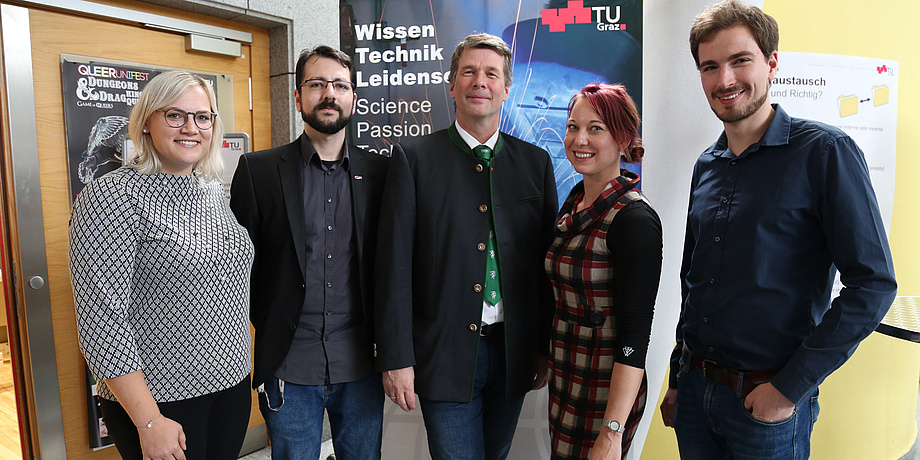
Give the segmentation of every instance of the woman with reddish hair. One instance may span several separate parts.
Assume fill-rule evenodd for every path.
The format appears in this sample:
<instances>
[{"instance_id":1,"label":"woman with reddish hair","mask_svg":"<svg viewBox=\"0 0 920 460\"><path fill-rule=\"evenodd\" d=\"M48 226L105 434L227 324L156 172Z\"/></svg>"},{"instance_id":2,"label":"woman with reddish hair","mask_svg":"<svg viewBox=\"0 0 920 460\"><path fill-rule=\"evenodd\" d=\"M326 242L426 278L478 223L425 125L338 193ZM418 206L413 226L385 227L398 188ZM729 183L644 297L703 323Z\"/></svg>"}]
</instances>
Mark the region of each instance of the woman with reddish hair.
<instances>
[{"instance_id":1,"label":"woman with reddish hair","mask_svg":"<svg viewBox=\"0 0 920 460\"><path fill-rule=\"evenodd\" d=\"M588 85L571 99L564 143L567 158L584 179L571 190L560 211L556 226L556 237L546 256L545 267L554 289L556 307L552 342L549 417L553 459L618 459L625 457L646 403L647 387L644 369L662 261L662 232L659 217L638 189L639 176L619 167L621 162L640 163L644 151L638 133L640 119L634 102L621 85Z\"/></svg>"}]
</instances>

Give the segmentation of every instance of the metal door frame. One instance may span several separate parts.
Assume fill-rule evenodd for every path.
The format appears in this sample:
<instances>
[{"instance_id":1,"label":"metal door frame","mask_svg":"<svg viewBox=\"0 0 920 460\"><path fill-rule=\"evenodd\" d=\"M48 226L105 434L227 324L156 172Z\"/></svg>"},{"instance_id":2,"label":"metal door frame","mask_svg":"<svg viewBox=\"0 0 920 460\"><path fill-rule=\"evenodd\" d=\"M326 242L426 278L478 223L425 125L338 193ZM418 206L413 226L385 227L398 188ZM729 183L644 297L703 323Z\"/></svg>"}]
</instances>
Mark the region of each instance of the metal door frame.
<instances>
[{"instance_id":1,"label":"metal door frame","mask_svg":"<svg viewBox=\"0 0 920 460\"><path fill-rule=\"evenodd\" d=\"M47 285L48 271L43 219L33 75L29 6L33 5L67 13L132 24L195 37L203 36L210 39L252 43L252 34L245 32L79 0L57 0L23 1L11 0L24 7L0 2L0 39L3 49L3 66L9 123L10 166L14 204L10 207L15 215L10 230L18 234L18 261L10 254L12 297L19 316L25 319L24 343L28 344L22 365L31 367L31 381L24 382L23 390L31 394L24 399L34 402L34 425L37 429L37 438L29 448L36 447L40 450L32 456L66 459L66 451L52 321L50 293ZM247 439L250 444L264 444L264 426L251 429Z\"/></svg>"},{"instance_id":2,"label":"metal door frame","mask_svg":"<svg viewBox=\"0 0 920 460\"><path fill-rule=\"evenodd\" d=\"M26 391L31 391L35 409L35 424L38 430L37 442L42 458L66 458L64 433L52 323L50 293L46 282L48 275L42 207L35 103L32 68L32 56L29 12L27 8L0 3L0 29L3 51L9 125L9 141L11 154L12 188L14 192L15 231L18 235L19 260L9 260L13 271L10 277L14 289L13 302L26 323L27 362L21 364L31 367L31 382L24 382ZM20 307L20 300L25 304Z\"/></svg>"}]
</instances>

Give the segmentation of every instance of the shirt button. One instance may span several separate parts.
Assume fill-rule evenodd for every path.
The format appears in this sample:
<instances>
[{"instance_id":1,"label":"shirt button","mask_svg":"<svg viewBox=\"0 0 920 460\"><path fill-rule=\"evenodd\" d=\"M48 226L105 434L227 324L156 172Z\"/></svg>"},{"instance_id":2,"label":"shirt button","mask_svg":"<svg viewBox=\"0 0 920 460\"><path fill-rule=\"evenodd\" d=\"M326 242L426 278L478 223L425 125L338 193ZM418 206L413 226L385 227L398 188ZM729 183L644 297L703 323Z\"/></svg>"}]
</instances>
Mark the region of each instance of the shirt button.
<instances>
[{"instance_id":1,"label":"shirt button","mask_svg":"<svg viewBox=\"0 0 920 460\"><path fill-rule=\"evenodd\" d=\"M715 242L717 243L721 241L721 237L717 236L714 239Z\"/></svg>"},{"instance_id":2,"label":"shirt button","mask_svg":"<svg viewBox=\"0 0 920 460\"><path fill-rule=\"evenodd\" d=\"M479 243L477 246L477 249L480 251L484 251L486 247L487 246L483 243Z\"/></svg>"},{"instance_id":3,"label":"shirt button","mask_svg":"<svg viewBox=\"0 0 920 460\"><path fill-rule=\"evenodd\" d=\"M479 164L476 164L475 169L476 172L482 172L484 168L483 169L483 165Z\"/></svg>"},{"instance_id":4,"label":"shirt button","mask_svg":"<svg viewBox=\"0 0 920 460\"><path fill-rule=\"evenodd\" d=\"M478 209L479 209L479 211L484 213L485 212L488 210L488 206L484 204L482 205L480 205Z\"/></svg>"},{"instance_id":5,"label":"shirt button","mask_svg":"<svg viewBox=\"0 0 920 460\"><path fill-rule=\"evenodd\" d=\"M733 160L730 162L730 166L731 165L733 166L737 164L737 160Z\"/></svg>"},{"instance_id":6,"label":"shirt button","mask_svg":"<svg viewBox=\"0 0 920 460\"><path fill-rule=\"evenodd\" d=\"M714 350L714 348L712 347L708 347L708 351L710 352L713 352Z\"/></svg>"},{"instance_id":7,"label":"shirt button","mask_svg":"<svg viewBox=\"0 0 920 460\"><path fill-rule=\"evenodd\" d=\"M475 324L470 324L468 327L468 328L471 332L475 332L478 330L478 326Z\"/></svg>"},{"instance_id":8,"label":"shirt button","mask_svg":"<svg viewBox=\"0 0 920 460\"><path fill-rule=\"evenodd\" d=\"M482 285L477 283L473 285L473 290L478 293L481 292L482 292Z\"/></svg>"},{"instance_id":9,"label":"shirt button","mask_svg":"<svg viewBox=\"0 0 920 460\"><path fill-rule=\"evenodd\" d=\"M709 280L709 284L715 284L716 280L713 278L712 278Z\"/></svg>"},{"instance_id":10,"label":"shirt button","mask_svg":"<svg viewBox=\"0 0 920 460\"><path fill-rule=\"evenodd\" d=\"M703 319L702 319L704 323L708 323L709 321L708 317L703 317Z\"/></svg>"},{"instance_id":11,"label":"shirt button","mask_svg":"<svg viewBox=\"0 0 920 460\"><path fill-rule=\"evenodd\" d=\"M333 226L329 225L327 226L327 230L331 231L333 228Z\"/></svg>"},{"instance_id":12,"label":"shirt button","mask_svg":"<svg viewBox=\"0 0 920 460\"><path fill-rule=\"evenodd\" d=\"M327 259L331 259L332 258L332 254L330 253L326 255Z\"/></svg>"},{"instance_id":13,"label":"shirt button","mask_svg":"<svg viewBox=\"0 0 920 460\"><path fill-rule=\"evenodd\" d=\"M331 282L327 282L326 285L326 286L331 288L332 287L332 283Z\"/></svg>"},{"instance_id":14,"label":"shirt button","mask_svg":"<svg viewBox=\"0 0 920 460\"><path fill-rule=\"evenodd\" d=\"M722 203L726 203L728 202L728 198L726 197L722 197L721 200Z\"/></svg>"},{"instance_id":15,"label":"shirt button","mask_svg":"<svg viewBox=\"0 0 920 460\"><path fill-rule=\"evenodd\" d=\"M295 324L291 324L289 327L289 328L291 331L295 331L296 330L296 326Z\"/></svg>"},{"instance_id":16,"label":"shirt button","mask_svg":"<svg viewBox=\"0 0 920 460\"><path fill-rule=\"evenodd\" d=\"M332 198L327 198L327 202L330 203L332 202Z\"/></svg>"}]
</instances>

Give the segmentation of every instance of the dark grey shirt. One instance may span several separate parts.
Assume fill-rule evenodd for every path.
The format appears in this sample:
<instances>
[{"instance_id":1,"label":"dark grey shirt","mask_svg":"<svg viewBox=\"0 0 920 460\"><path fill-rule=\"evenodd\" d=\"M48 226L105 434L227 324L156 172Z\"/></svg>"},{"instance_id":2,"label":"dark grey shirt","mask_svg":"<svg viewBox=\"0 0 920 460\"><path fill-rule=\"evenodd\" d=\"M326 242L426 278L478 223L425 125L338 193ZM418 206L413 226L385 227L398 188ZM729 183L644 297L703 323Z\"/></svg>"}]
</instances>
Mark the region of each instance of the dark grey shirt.
<instances>
[{"instance_id":1,"label":"dark grey shirt","mask_svg":"<svg viewBox=\"0 0 920 460\"><path fill-rule=\"evenodd\" d=\"M307 138L303 135L301 145L303 162L301 171L305 230L306 264L305 297L300 321L291 347L286 358L274 375L280 379L300 385L323 385L328 372L329 383L341 383L353 381L370 375L373 369L372 355L361 303L358 263L349 172L350 160L346 144L342 160L335 162L323 162Z\"/></svg>"}]
</instances>

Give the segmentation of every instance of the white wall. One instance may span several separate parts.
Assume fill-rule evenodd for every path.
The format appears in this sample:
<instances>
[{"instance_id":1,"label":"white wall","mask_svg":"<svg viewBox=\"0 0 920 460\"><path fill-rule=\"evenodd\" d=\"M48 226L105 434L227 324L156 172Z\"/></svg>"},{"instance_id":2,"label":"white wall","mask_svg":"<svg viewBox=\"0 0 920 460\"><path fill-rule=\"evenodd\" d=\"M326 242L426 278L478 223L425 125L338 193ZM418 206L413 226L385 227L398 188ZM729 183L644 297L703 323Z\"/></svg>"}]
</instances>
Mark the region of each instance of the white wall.
<instances>
[{"instance_id":1,"label":"white wall","mask_svg":"<svg viewBox=\"0 0 920 460\"><path fill-rule=\"evenodd\" d=\"M679 275L689 193L689 185L694 163L702 151L716 140L722 130L721 122L712 114L701 88L699 76L689 48L689 30L694 17L715 0L646 0L644 10L643 65L643 136L646 152L643 162L643 189L661 218L664 238L664 258L647 365L649 384L649 404L633 444L643 446L661 390L666 383L669 356L674 345L676 325L680 308L680 292ZM636 448L629 456L634 459L640 458ZM744 2L762 7L763 2Z\"/></svg>"}]
</instances>

